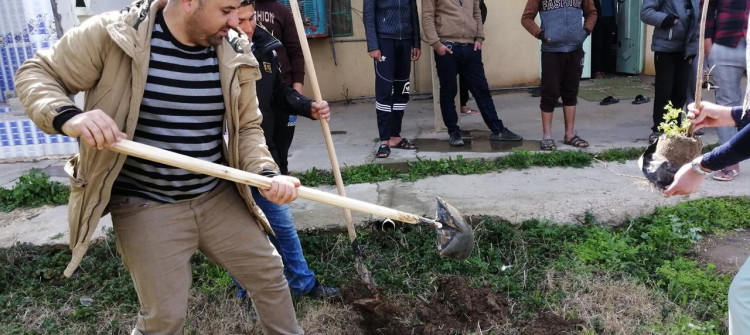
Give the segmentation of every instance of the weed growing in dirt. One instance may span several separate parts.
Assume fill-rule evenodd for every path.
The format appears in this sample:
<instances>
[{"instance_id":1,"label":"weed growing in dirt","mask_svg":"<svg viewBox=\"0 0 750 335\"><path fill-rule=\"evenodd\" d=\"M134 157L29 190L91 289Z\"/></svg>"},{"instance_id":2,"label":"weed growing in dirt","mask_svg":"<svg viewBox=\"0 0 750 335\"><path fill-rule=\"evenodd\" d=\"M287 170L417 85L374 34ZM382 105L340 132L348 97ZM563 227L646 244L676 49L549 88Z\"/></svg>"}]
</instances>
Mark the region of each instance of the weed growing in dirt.
<instances>
[{"instance_id":1,"label":"weed growing in dirt","mask_svg":"<svg viewBox=\"0 0 750 335\"><path fill-rule=\"evenodd\" d=\"M62 272L70 258L70 251L47 246L43 247L20 244L8 249L0 249L0 334L58 334L77 333L86 334L101 333L118 334L123 326L132 327L133 318L138 308L138 303L133 291L129 275L116 255L113 239L92 248L84 259L81 267L72 278L63 278Z\"/></svg>"},{"instance_id":2,"label":"weed growing in dirt","mask_svg":"<svg viewBox=\"0 0 750 335\"><path fill-rule=\"evenodd\" d=\"M68 187L58 182L51 181L48 175L40 170L33 169L22 175L12 189L0 188L0 211L7 212L17 208L33 207L37 207L45 205L59 205L67 203L69 192Z\"/></svg>"},{"instance_id":3,"label":"weed growing in dirt","mask_svg":"<svg viewBox=\"0 0 750 335\"><path fill-rule=\"evenodd\" d=\"M711 319L725 315L728 307L726 298L731 277L724 275L717 275L713 263L703 267L696 261L677 256L674 260L666 260L660 267L656 269L657 283L660 287L665 288L670 299L700 319Z\"/></svg>"},{"instance_id":4,"label":"weed growing in dirt","mask_svg":"<svg viewBox=\"0 0 750 335\"><path fill-rule=\"evenodd\" d=\"M342 179L346 180L347 184L367 183L371 183L383 181L391 179L395 177L396 173L394 170L386 168L385 166L376 164L365 164L365 165L350 167L346 167L342 169Z\"/></svg>"}]
</instances>

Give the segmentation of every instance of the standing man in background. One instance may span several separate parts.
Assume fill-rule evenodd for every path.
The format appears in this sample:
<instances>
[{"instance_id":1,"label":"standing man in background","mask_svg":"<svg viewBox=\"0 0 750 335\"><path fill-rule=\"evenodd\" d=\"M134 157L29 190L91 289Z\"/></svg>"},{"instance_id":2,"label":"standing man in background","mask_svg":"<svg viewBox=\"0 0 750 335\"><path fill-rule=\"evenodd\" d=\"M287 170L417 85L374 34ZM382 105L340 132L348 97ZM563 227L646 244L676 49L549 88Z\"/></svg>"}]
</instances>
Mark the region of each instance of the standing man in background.
<instances>
[{"instance_id":1,"label":"standing man in background","mask_svg":"<svg viewBox=\"0 0 750 335\"><path fill-rule=\"evenodd\" d=\"M419 23L416 0L364 0L363 7L363 18L367 40L367 50L370 57L374 60L376 100L376 108L379 137L381 143L376 153L376 158L387 158L390 154L390 148L413 150L417 149L416 145L400 135L404 110L409 99L411 62L418 60L421 54Z\"/></svg>"},{"instance_id":2,"label":"standing man in background","mask_svg":"<svg viewBox=\"0 0 750 335\"><path fill-rule=\"evenodd\" d=\"M467 105L469 98L468 84L467 86L465 75L459 73L459 90L460 112L461 114L472 115L477 115L481 114L477 111L473 110L469 107ZM480 0L479 4L480 8L482 24L484 24L486 20L487 14L487 8L484 0Z\"/></svg>"},{"instance_id":3,"label":"standing man in background","mask_svg":"<svg viewBox=\"0 0 750 335\"><path fill-rule=\"evenodd\" d=\"M562 97L565 134L562 143L579 148L587 148L590 144L578 136L575 129L575 117L579 85L584 63L585 54L582 48L583 43L593 30L597 19L597 13L593 0L569 1L560 1L528 0L521 18L521 24L531 35L541 40L541 92L540 107L543 132L540 146L540 150L554 150L556 146L552 138L551 127L554 109L559 98ZM541 19L541 28L534 20L538 14ZM583 23L580 17L584 17Z\"/></svg>"},{"instance_id":4,"label":"standing man in background","mask_svg":"<svg viewBox=\"0 0 750 335\"><path fill-rule=\"evenodd\" d=\"M748 25L748 15L750 7L747 0L710 0L706 19L705 40L704 44L708 67L712 67L711 76L715 85L716 103L723 106L741 106L743 99L741 80L746 68L746 44L745 35ZM731 181L740 173L738 162L713 173L713 179L723 181ZM740 127L717 127L716 130L721 144L725 143L739 132ZM701 9L704 4L701 0Z\"/></svg>"},{"instance_id":5,"label":"standing man in background","mask_svg":"<svg viewBox=\"0 0 750 335\"><path fill-rule=\"evenodd\" d=\"M464 142L458 122L458 117L454 99L457 93L457 74L465 74L470 92L474 97L483 119L491 132L489 141L521 141L523 138L509 130L498 117L496 109L490 93L482 61L482 51L484 36L479 0L422 0L422 22L426 42L434 49L436 68L440 86L440 107L443 120L449 134L449 144L453 146L463 146Z\"/></svg>"},{"instance_id":6,"label":"standing man in background","mask_svg":"<svg viewBox=\"0 0 750 335\"><path fill-rule=\"evenodd\" d=\"M655 87L651 133L648 138L649 143L654 143L662 133L659 127L666 112L665 108L670 102L674 108L682 109L687 99L688 85L694 59L698 52L699 0L644 0L640 12L641 21L646 24L654 26L651 49L654 53Z\"/></svg>"},{"instance_id":7,"label":"standing man in background","mask_svg":"<svg viewBox=\"0 0 750 335\"><path fill-rule=\"evenodd\" d=\"M591 59L593 75L593 79L601 79L608 73L614 73L616 69L616 58L617 30L616 22L617 6L614 0L594 0L597 11L597 19L595 27L592 33L591 48Z\"/></svg>"},{"instance_id":8,"label":"standing man in background","mask_svg":"<svg viewBox=\"0 0 750 335\"><path fill-rule=\"evenodd\" d=\"M264 27L277 39L281 42L282 46L277 52L284 81L291 84L301 94L303 90L305 71L304 57L300 43L293 16L290 9L276 0L256 0L256 9L257 21Z\"/></svg>"}]
</instances>

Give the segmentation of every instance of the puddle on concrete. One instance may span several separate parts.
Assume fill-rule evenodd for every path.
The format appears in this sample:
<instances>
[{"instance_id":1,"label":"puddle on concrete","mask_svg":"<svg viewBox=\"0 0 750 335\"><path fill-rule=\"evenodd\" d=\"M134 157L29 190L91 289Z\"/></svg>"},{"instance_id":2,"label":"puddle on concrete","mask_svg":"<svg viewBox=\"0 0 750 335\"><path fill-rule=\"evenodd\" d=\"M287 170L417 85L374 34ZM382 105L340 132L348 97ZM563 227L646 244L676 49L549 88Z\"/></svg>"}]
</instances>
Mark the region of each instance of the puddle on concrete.
<instances>
[{"instance_id":1,"label":"puddle on concrete","mask_svg":"<svg viewBox=\"0 0 750 335\"><path fill-rule=\"evenodd\" d=\"M490 131L484 130L466 130L462 132L465 145L460 147L452 146L448 143L447 135L444 139L423 139L417 138L413 140L421 152L509 152L515 150L519 150L534 151L539 150L539 140L526 140L515 142L497 142L489 140Z\"/></svg>"}]
</instances>

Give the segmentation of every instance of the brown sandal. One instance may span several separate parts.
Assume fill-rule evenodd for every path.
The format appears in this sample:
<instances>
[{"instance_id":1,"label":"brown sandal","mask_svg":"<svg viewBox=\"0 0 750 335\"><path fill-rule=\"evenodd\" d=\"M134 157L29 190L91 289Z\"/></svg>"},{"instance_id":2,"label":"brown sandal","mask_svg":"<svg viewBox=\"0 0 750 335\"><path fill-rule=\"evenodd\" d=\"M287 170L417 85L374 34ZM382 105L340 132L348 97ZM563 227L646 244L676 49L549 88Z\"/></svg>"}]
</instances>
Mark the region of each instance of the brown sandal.
<instances>
[{"instance_id":1,"label":"brown sandal","mask_svg":"<svg viewBox=\"0 0 750 335\"><path fill-rule=\"evenodd\" d=\"M540 149L546 151L550 151L556 149L556 147L555 143L553 139L542 139L540 142Z\"/></svg>"},{"instance_id":2,"label":"brown sandal","mask_svg":"<svg viewBox=\"0 0 750 335\"><path fill-rule=\"evenodd\" d=\"M412 142L406 138L402 138L402 140L397 144L393 146L389 146L392 148L396 148L409 150L413 150L417 149L417 146Z\"/></svg>"},{"instance_id":3,"label":"brown sandal","mask_svg":"<svg viewBox=\"0 0 750 335\"><path fill-rule=\"evenodd\" d=\"M578 136L576 135L574 136L568 140L564 140L563 142L564 144L573 146L577 148L585 148L589 147L589 143Z\"/></svg>"}]
</instances>

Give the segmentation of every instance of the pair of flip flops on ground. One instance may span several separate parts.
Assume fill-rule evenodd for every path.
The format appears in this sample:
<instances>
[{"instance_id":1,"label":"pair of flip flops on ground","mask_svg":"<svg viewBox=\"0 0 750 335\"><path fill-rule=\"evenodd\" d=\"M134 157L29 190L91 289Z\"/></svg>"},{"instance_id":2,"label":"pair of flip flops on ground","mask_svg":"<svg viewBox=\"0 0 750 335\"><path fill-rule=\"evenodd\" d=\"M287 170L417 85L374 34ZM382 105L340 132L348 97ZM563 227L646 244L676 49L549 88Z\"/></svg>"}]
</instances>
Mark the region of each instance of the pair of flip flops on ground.
<instances>
[{"instance_id":1,"label":"pair of flip flops on ground","mask_svg":"<svg viewBox=\"0 0 750 335\"><path fill-rule=\"evenodd\" d=\"M615 97L612 96L608 96L606 97L600 101L600 105L609 105L614 104L619 102L619 99ZM641 104L648 103L651 99L642 95L637 95L632 102L632 104Z\"/></svg>"},{"instance_id":2,"label":"pair of flip flops on ground","mask_svg":"<svg viewBox=\"0 0 750 335\"><path fill-rule=\"evenodd\" d=\"M385 144L381 144L378 149L376 153L376 158L385 158L389 157L390 153L390 148L393 148L409 150L416 150L417 146L412 142L406 138L402 138L402 140L397 144L393 146L389 146Z\"/></svg>"},{"instance_id":3,"label":"pair of flip flops on ground","mask_svg":"<svg viewBox=\"0 0 750 335\"><path fill-rule=\"evenodd\" d=\"M564 140L563 143L567 145L570 145L577 148L585 148L589 147L589 143L576 135L568 140ZM556 149L555 143L553 139L542 139L540 142L540 149L544 151L548 151Z\"/></svg>"}]
</instances>

